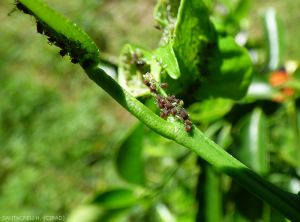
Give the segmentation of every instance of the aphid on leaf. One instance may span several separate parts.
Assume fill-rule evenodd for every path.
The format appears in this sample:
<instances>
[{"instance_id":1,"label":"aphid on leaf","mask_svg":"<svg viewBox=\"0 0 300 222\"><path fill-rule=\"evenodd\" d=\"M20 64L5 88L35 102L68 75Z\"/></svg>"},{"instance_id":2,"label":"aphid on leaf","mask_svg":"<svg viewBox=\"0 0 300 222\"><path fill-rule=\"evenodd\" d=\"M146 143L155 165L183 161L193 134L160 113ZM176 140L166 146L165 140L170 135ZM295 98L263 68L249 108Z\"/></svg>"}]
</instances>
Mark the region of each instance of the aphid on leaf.
<instances>
[{"instance_id":1,"label":"aphid on leaf","mask_svg":"<svg viewBox=\"0 0 300 222\"><path fill-rule=\"evenodd\" d=\"M168 101L173 102L175 102L173 101L177 98L173 95L169 96L167 98Z\"/></svg>"},{"instance_id":2,"label":"aphid on leaf","mask_svg":"<svg viewBox=\"0 0 300 222\"><path fill-rule=\"evenodd\" d=\"M17 2L16 7L21 11L26 14L31 14L31 13L26 7L21 4L22 3Z\"/></svg>"},{"instance_id":3,"label":"aphid on leaf","mask_svg":"<svg viewBox=\"0 0 300 222\"><path fill-rule=\"evenodd\" d=\"M177 113L177 109L175 107L171 109L171 113L174 117Z\"/></svg>"},{"instance_id":4,"label":"aphid on leaf","mask_svg":"<svg viewBox=\"0 0 300 222\"><path fill-rule=\"evenodd\" d=\"M157 90L155 84L151 84L150 87L149 87L151 92L153 93L157 93Z\"/></svg>"},{"instance_id":5,"label":"aphid on leaf","mask_svg":"<svg viewBox=\"0 0 300 222\"><path fill-rule=\"evenodd\" d=\"M165 103L165 108L168 109L172 109L174 107L172 103L168 101Z\"/></svg>"},{"instance_id":6,"label":"aphid on leaf","mask_svg":"<svg viewBox=\"0 0 300 222\"><path fill-rule=\"evenodd\" d=\"M192 125L185 125L185 128L186 132L191 132L192 130Z\"/></svg>"},{"instance_id":7,"label":"aphid on leaf","mask_svg":"<svg viewBox=\"0 0 300 222\"><path fill-rule=\"evenodd\" d=\"M150 87L151 83L149 79L144 79L144 84L149 87Z\"/></svg>"},{"instance_id":8,"label":"aphid on leaf","mask_svg":"<svg viewBox=\"0 0 300 222\"><path fill-rule=\"evenodd\" d=\"M186 109L181 108L183 109L180 109L179 113L180 117L184 120L187 120L188 118L188 113L184 110Z\"/></svg>"},{"instance_id":9,"label":"aphid on leaf","mask_svg":"<svg viewBox=\"0 0 300 222\"><path fill-rule=\"evenodd\" d=\"M66 49L61 49L59 52L59 53L62 57L66 55L68 52Z\"/></svg>"},{"instance_id":10,"label":"aphid on leaf","mask_svg":"<svg viewBox=\"0 0 300 222\"><path fill-rule=\"evenodd\" d=\"M161 83L160 87L161 85L161 88L165 89L168 88L168 83Z\"/></svg>"},{"instance_id":11,"label":"aphid on leaf","mask_svg":"<svg viewBox=\"0 0 300 222\"><path fill-rule=\"evenodd\" d=\"M165 100L162 96L158 95L157 94L156 98L159 103L164 103L165 101Z\"/></svg>"},{"instance_id":12,"label":"aphid on leaf","mask_svg":"<svg viewBox=\"0 0 300 222\"><path fill-rule=\"evenodd\" d=\"M38 20L36 24L37 31L38 33L43 34L44 30L43 26Z\"/></svg>"},{"instance_id":13,"label":"aphid on leaf","mask_svg":"<svg viewBox=\"0 0 300 222\"><path fill-rule=\"evenodd\" d=\"M154 28L158 30L162 30L162 28L159 24L155 24L157 25L154 25Z\"/></svg>"},{"instance_id":14,"label":"aphid on leaf","mask_svg":"<svg viewBox=\"0 0 300 222\"><path fill-rule=\"evenodd\" d=\"M55 44L55 38L50 36L49 38L48 36L48 42L50 45Z\"/></svg>"},{"instance_id":15,"label":"aphid on leaf","mask_svg":"<svg viewBox=\"0 0 300 222\"><path fill-rule=\"evenodd\" d=\"M75 64L79 63L79 59L77 58L72 58L71 61L74 65Z\"/></svg>"},{"instance_id":16,"label":"aphid on leaf","mask_svg":"<svg viewBox=\"0 0 300 222\"><path fill-rule=\"evenodd\" d=\"M160 117L165 119L166 118L167 118L169 114L169 110L163 109L160 114Z\"/></svg>"}]
</instances>

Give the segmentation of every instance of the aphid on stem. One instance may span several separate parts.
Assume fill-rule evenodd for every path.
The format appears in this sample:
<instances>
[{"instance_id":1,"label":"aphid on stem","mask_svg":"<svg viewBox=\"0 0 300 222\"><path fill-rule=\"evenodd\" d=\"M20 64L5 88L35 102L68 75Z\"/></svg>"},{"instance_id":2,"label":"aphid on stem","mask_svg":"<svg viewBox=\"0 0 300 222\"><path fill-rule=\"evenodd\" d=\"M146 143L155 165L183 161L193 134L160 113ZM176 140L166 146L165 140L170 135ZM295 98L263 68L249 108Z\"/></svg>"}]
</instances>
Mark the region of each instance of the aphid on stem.
<instances>
[{"instance_id":1,"label":"aphid on stem","mask_svg":"<svg viewBox=\"0 0 300 222\"><path fill-rule=\"evenodd\" d=\"M184 120L187 120L188 118L188 114L184 108L183 108L181 109L180 109L179 113L180 117Z\"/></svg>"},{"instance_id":2,"label":"aphid on stem","mask_svg":"<svg viewBox=\"0 0 300 222\"><path fill-rule=\"evenodd\" d=\"M41 34L43 34L44 30L43 26L38 20L36 23L37 32Z\"/></svg>"},{"instance_id":3,"label":"aphid on stem","mask_svg":"<svg viewBox=\"0 0 300 222\"><path fill-rule=\"evenodd\" d=\"M168 88L168 83L161 83L160 85L162 89L164 89Z\"/></svg>"}]
</instances>

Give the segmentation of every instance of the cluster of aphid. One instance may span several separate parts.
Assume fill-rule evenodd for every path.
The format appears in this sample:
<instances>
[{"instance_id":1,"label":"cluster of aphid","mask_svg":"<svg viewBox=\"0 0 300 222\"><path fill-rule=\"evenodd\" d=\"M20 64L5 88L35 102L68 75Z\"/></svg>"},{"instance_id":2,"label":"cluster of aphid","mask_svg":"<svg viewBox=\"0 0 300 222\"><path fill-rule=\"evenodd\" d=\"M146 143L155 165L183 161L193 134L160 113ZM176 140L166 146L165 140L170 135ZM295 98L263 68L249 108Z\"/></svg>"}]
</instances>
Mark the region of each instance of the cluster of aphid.
<instances>
[{"instance_id":1,"label":"cluster of aphid","mask_svg":"<svg viewBox=\"0 0 300 222\"><path fill-rule=\"evenodd\" d=\"M72 63L76 64L80 62L85 68L94 62L91 59L87 58L83 58L83 55L87 54L86 50L82 48L78 42L72 41L63 36L56 32L51 28L47 25L38 20L37 20L36 24L37 32L43 35L44 35L48 36L48 40L49 44L52 44L60 48L59 54L62 56L69 55ZM18 1L16 1L16 8L26 14L33 15L32 12L23 5ZM82 60L81 62L79 58L83 59Z\"/></svg>"},{"instance_id":2,"label":"cluster of aphid","mask_svg":"<svg viewBox=\"0 0 300 222\"><path fill-rule=\"evenodd\" d=\"M162 96L159 92L157 82L153 79L149 73L148 73L144 75L144 83L150 90L152 94L154 94L156 100L156 104L157 104L161 112L160 113L160 117L165 119L169 117L171 115L176 118L180 120L184 123L186 132L191 132L192 130L192 123L189 118L189 116L187 112L183 107L183 101L179 99L177 99L174 95L168 96ZM162 83L158 86L164 89L168 88L168 84L166 83Z\"/></svg>"}]
</instances>

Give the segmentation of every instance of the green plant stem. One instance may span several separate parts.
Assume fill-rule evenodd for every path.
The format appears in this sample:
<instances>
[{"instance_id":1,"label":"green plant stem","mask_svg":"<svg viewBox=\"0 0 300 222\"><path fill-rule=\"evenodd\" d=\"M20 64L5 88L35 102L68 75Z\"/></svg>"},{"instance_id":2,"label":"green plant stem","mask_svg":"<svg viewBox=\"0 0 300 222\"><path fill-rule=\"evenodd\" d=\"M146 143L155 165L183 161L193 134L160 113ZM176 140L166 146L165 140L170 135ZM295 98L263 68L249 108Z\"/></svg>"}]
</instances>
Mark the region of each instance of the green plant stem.
<instances>
[{"instance_id":1,"label":"green plant stem","mask_svg":"<svg viewBox=\"0 0 300 222\"><path fill-rule=\"evenodd\" d=\"M195 126L190 134L186 132L182 123L177 122L171 123L159 117L149 109L123 89L114 80L98 67L90 67L85 70L87 74L92 80L109 94L119 103L142 122L157 133L182 145L192 150L218 170L227 174L249 191L261 199L267 202L281 212L287 217L292 220L300 221L300 201L295 195L285 192L267 181L251 170L228 153L218 145L208 138L198 129Z\"/></svg>"}]
</instances>

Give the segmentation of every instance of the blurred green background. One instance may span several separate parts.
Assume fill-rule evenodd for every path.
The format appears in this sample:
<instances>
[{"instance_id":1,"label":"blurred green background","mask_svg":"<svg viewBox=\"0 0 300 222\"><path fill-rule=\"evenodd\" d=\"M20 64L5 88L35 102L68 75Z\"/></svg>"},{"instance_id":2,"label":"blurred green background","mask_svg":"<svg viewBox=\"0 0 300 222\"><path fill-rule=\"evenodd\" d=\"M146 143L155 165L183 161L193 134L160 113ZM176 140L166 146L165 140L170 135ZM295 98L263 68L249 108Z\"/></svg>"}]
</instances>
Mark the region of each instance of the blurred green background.
<instances>
[{"instance_id":1,"label":"blurred green background","mask_svg":"<svg viewBox=\"0 0 300 222\"><path fill-rule=\"evenodd\" d=\"M61 58L56 47L49 46L45 37L36 33L34 19L17 12L7 15L14 7L12 0L0 1L0 146L0 215L67 215L73 209L89 200L96 192L122 183L116 175L114 163L115 149L136 120L86 77L79 66L71 64L68 58ZM117 56L124 43L132 43L151 49L158 45L160 32L154 28L155 23L152 16L154 6L157 1L151 0L77 0L71 1L47 0L50 5L67 16L90 34L103 52ZM259 39L262 34L262 27L259 14L261 9L271 6L275 7L283 21L286 35L286 58L299 60L300 54L300 46L297 42L300 35L300 29L296 28L300 17L299 11L300 1L292 1L268 0L264 1L254 0L252 4L250 23L251 35ZM186 162L185 169L190 169L189 177L196 174L198 170L195 166L195 157ZM157 175L162 171L159 167L169 166L172 144L164 158L161 165L157 166ZM178 201L184 194L174 193ZM194 187L197 181L193 178L190 187ZM153 157L161 154L152 153ZM180 153L184 150L176 148Z\"/></svg>"}]
</instances>

